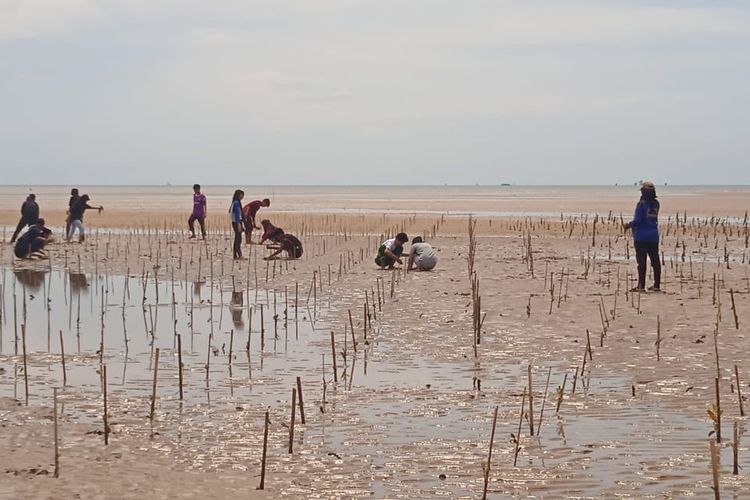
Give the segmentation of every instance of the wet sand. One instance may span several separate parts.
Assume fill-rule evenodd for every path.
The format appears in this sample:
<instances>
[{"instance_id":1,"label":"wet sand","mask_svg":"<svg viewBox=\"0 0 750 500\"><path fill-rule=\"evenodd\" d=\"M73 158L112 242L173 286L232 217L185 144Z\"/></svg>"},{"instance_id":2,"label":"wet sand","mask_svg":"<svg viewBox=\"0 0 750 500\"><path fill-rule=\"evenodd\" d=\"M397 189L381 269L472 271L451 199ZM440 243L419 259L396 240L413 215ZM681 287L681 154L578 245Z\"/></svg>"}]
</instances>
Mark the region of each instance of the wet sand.
<instances>
[{"instance_id":1,"label":"wet sand","mask_svg":"<svg viewBox=\"0 0 750 500\"><path fill-rule=\"evenodd\" d=\"M594 216L479 217L475 265L486 315L475 357L472 329L471 290L467 267L467 217L439 215L445 206L436 202L417 214L274 213L274 217L305 242L304 259L267 265L260 246L245 246L246 260L232 263L227 232L215 227L207 243L186 240L178 213L142 212L152 226L131 225L127 217L93 230L87 244L52 244L50 262L14 262L8 245L2 246L2 345L0 349L0 418L7 450L0 465L5 477L3 492L8 498L74 496L85 498L151 496L224 498L232 494L253 495L259 479L265 410L271 413L266 491L272 497L318 498L375 496L379 498L481 497L493 409L499 407L489 484L489 497L603 498L710 497L709 417L717 373L713 334L719 312L718 350L722 416L721 493L741 498L750 493L746 468L732 476L732 426L745 433L747 417L740 417L734 365L738 366L743 394L750 394L750 354L745 331L750 317L747 229L743 224L694 220L678 227L673 218L662 225L666 293L630 294L635 265L618 217L593 222ZM384 232L400 229L423 235L440 251L436 271L408 274L377 271L371 257ZM517 467L513 467L514 445L529 364L532 368L533 418L536 428L544 405L539 434L531 437L528 396L522 420ZM52 387L60 387L61 478L53 480ZM302 383L306 423L297 411L293 453L288 454L291 396L298 376ZM103 442L101 367L108 367L110 445ZM152 425L149 417L155 348L160 349L156 411ZM27 407L20 328L26 310L29 395ZM733 209L707 203L705 212L741 218L745 211L737 201ZM179 400L176 332L182 341L184 400ZM67 384L63 387L59 335L65 345ZM336 341L337 383L332 368L330 331ZM748 446L740 439L740 465L747 463ZM557 413L557 390L567 373L562 402ZM242 292L242 304L231 307L232 292ZM588 329L592 350L584 365ZM739 325L736 329L731 302L733 294ZM671 207L674 200L663 194L661 203ZM593 211L608 214L606 201ZM661 340L656 358L657 318ZM371 317L364 320L365 296ZM533 270L527 246L530 233Z\"/></svg>"}]
</instances>

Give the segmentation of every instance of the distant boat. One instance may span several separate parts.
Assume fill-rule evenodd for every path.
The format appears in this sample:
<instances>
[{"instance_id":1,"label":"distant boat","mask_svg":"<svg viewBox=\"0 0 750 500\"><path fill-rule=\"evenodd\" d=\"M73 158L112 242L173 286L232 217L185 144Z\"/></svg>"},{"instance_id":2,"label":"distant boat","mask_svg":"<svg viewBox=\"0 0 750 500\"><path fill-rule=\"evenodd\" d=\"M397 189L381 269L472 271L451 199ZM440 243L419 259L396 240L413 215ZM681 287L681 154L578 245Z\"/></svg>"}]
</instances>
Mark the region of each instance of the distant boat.
<instances>
[{"instance_id":1,"label":"distant boat","mask_svg":"<svg viewBox=\"0 0 750 500\"><path fill-rule=\"evenodd\" d=\"M512 185L509 183L501 183L500 186L505 187L509 187Z\"/></svg>"}]
</instances>

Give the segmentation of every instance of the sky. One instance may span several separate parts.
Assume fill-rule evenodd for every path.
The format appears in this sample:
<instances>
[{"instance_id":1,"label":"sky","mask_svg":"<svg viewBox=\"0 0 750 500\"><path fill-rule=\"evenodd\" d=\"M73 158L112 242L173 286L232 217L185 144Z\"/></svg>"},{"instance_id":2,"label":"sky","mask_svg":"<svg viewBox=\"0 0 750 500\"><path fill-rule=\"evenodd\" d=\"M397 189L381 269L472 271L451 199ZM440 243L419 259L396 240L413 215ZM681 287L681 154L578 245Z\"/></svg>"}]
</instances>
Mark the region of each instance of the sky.
<instances>
[{"instance_id":1,"label":"sky","mask_svg":"<svg viewBox=\"0 0 750 500\"><path fill-rule=\"evenodd\" d=\"M431 184L620 184L646 179L673 184L750 184L750 1L577 0L298 0L0 0L0 184L220 184L224 185Z\"/></svg>"}]
</instances>

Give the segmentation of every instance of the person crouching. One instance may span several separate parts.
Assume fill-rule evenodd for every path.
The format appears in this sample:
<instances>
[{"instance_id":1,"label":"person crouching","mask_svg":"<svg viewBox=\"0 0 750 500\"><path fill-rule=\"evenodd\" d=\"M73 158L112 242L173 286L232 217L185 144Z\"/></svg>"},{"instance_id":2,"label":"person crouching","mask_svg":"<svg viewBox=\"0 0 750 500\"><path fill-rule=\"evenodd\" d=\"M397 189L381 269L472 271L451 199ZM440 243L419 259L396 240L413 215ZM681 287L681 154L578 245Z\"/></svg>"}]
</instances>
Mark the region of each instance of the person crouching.
<instances>
[{"instance_id":1,"label":"person crouching","mask_svg":"<svg viewBox=\"0 0 750 500\"><path fill-rule=\"evenodd\" d=\"M52 231L45 227L45 219L39 218L34 225L30 226L28 230L23 235L17 239L14 249L15 257L22 259L28 259L33 257L42 258L47 257L43 250L45 245L51 240Z\"/></svg>"}]
</instances>

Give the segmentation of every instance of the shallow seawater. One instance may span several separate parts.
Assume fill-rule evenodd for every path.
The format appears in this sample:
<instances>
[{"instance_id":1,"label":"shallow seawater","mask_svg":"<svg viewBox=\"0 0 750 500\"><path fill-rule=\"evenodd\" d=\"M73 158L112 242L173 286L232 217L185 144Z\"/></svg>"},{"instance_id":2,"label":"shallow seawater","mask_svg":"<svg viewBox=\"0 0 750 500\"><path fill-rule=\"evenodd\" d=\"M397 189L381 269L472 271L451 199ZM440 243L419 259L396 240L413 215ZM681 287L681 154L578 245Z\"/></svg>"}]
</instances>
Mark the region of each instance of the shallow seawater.
<instances>
[{"instance_id":1,"label":"shallow seawater","mask_svg":"<svg viewBox=\"0 0 750 500\"><path fill-rule=\"evenodd\" d=\"M248 470L248 480L257 481L264 411L270 410L270 471L277 480L275 488L281 495L314 498L377 496L395 498L475 496L481 490L482 466L489 437L492 409L499 408L491 493L561 497L606 496L615 491L626 497L670 491L690 491L706 469L706 422L663 406L652 398L668 389L656 382L638 387L638 397L630 396L632 377L597 366L573 394L569 377L561 413L555 413L555 389L570 366L563 362L551 363L552 373L540 437L528 437L528 415L520 418L522 434L518 468L512 468L514 448L509 437L517 432L526 364L498 347L495 359L487 356L480 365L453 352L437 358L415 349L400 332L374 331L366 342L356 321L358 352L354 353L350 332L335 331L338 384L333 383L328 301L319 299L317 309L302 296L296 298L287 290L233 290L231 281L200 283L72 273L59 270L43 271L2 269L0 368L0 396L25 400L22 328L25 324L29 399L31 405L50 406L52 388L64 386L60 338L64 345L67 383L60 393L64 419L101 427L102 368L106 365L113 440L167 455L180 467L192 471ZM291 390L300 376L308 424L297 423L294 454L287 454ZM152 422L148 419L157 347L159 351L156 413ZM535 372L536 411L539 415L547 368ZM179 399L178 333L181 339L184 386L183 401ZM722 461L730 463L729 449L723 448Z\"/></svg>"}]
</instances>

